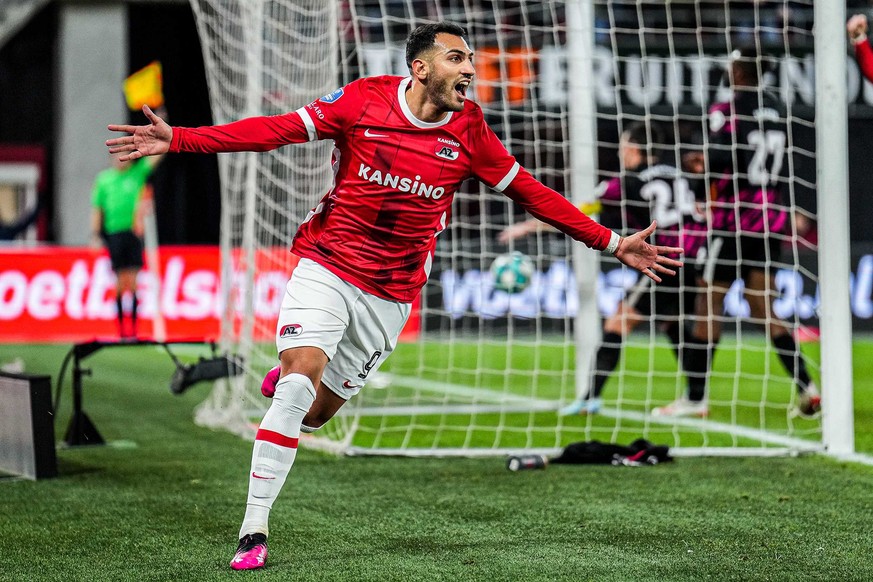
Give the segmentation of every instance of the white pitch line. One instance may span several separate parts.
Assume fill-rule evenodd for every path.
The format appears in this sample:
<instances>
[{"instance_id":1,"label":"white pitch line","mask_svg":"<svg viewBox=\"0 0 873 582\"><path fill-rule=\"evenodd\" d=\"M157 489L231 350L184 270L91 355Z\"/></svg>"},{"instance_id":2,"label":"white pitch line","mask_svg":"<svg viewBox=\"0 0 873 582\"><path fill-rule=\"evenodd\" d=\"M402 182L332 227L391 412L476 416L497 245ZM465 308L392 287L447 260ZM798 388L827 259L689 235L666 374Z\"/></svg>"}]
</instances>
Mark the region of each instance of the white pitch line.
<instances>
[{"instance_id":1,"label":"white pitch line","mask_svg":"<svg viewBox=\"0 0 873 582\"><path fill-rule=\"evenodd\" d=\"M338 415L349 416L420 416L454 414L469 414L515 412L523 413L534 411L553 411L558 409L558 403L547 401L526 400L528 401L509 404L485 404L481 405L473 404L445 404L414 405L379 407L365 407L358 409L341 409Z\"/></svg>"},{"instance_id":2,"label":"white pitch line","mask_svg":"<svg viewBox=\"0 0 873 582\"><path fill-rule=\"evenodd\" d=\"M485 400L493 402L504 402L511 401L528 403L534 401L547 402L547 401L509 393L503 393L492 390L477 388L445 382L429 380L417 377L401 376L380 372L381 380L389 384L406 386L415 389L420 389L437 393L462 396L466 399Z\"/></svg>"},{"instance_id":3,"label":"white pitch line","mask_svg":"<svg viewBox=\"0 0 873 582\"><path fill-rule=\"evenodd\" d=\"M338 413L348 416L401 416L424 415L517 412L556 410L560 407L560 402L533 398L490 390L406 376L397 376L386 373L380 373L380 382L408 387L436 393L462 397L467 400L484 401L492 404L466 404L432 403L421 405L413 405L382 407L374 406L348 410L344 408Z\"/></svg>"},{"instance_id":4,"label":"white pitch line","mask_svg":"<svg viewBox=\"0 0 873 582\"><path fill-rule=\"evenodd\" d=\"M673 417L659 417L639 412L605 408L600 411L604 416L617 419L624 419L658 424L679 426L701 430L708 430L725 433L740 437L806 451L823 451L823 445L812 441L772 433L764 430L728 424L722 422L691 418Z\"/></svg>"}]
</instances>

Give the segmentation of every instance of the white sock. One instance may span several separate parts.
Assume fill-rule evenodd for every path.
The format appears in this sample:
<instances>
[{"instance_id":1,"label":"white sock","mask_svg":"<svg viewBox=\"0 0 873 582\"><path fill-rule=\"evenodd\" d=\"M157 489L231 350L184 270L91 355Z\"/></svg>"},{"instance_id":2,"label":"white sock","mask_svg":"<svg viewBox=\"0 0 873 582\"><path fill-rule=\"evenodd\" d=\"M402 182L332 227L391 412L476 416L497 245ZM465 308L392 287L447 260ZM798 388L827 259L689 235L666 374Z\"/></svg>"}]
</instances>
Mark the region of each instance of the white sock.
<instances>
[{"instance_id":1,"label":"white sock","mask_svg":"<svg viewBox=\"0 0 873 582\"><path fill-rule=\"evenodd\" d=\"M247 534L256 533L268 534L268 518L270 510L283 485L295 459L302 421L315 399L315 390L309 378L301 374L289 374L278 381L271 405L261 423L254 443L246 512L240 531L240 538Z\"/></svg>"}]
</instances>

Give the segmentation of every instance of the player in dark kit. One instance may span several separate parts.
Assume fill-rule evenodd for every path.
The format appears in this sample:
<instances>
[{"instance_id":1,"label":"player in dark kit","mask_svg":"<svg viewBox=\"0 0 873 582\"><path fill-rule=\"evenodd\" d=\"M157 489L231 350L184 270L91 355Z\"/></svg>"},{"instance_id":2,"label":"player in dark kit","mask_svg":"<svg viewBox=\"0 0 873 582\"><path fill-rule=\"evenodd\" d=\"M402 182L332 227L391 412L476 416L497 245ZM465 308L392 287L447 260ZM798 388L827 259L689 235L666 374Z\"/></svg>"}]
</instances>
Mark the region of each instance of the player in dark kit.
<instances>
[{"instance_id":1,"label":"player in dark kit","mask_svg":"<svg viewBox=\"0 0 873 582\"><path fill-rule=\"evenodd\" d=\"M593 248L612 252L619 260L659 282L659 274L673 275L680 262L665 255L682 249L649 245L645 240L656 226L624 238L582 215L564 197L538 182L514 160L485 122L482 110L465 96L475 72L463 29L448 22L422 26L411 32L406 45L410 77L383 76L357 80L293 112L278 116L252 118L217 127L172 128L146 109L150 126L110 126L111 130L134 134L107 141L111 150L131 159L170 151L205 152L268 151L288 144L327 139L335 141L333 186L301 224L291 250L302 258L292 275L278 316L277 343L281 369L270 406L257 431L249 480L249 493L237 551L231 565L235 569L262 568L267 557L268 514L294 462L300 432L315 432L358 392L390 353L431 268L437 235L447 226L453 196L465 179L474 177L515 200L533 214Z\"/></svg>"},{"instance_id":2,"label":"player in dark kit","mask_svg":"<svg viewBox=\"0 0 873 582\"><path fill-rule=\"evenodd\" d=\"M663 146L664 140L657 128L635 122L621 134L619 147L622 175L602 184L600 188L601 223L611 228L635 231L655 220L660 227L655 237L656 244L683 248L686 257L695 257L706 239L706 220L691 184L676 167L659 161L656 149ZM597 352L591 388L560 410L560 415L597 414L602 406L601 394L607 381L617 366L625 337L639 325L654 316L659 327L668 337L681 364L690 333L682 333L683 324L694 316L696 289L693 271L683 270L677 275L664 277L662 283L652 290L649 278L641 278L611 316L604 321L602 342ZM542 221L533 219L509 227L500 233L499 240L504 243L543 228ZM705 375L688 377L689 386L705 383Z\"/></svg>"},{"instance_id":3,"label":"player in dark kit","mask_svg":"<svg viewBox=\"0 0 873 582\"><path fill-rule=\"evenodd\" d=\"M665 143L658 130L640 123L632 125L622 134L619 147L625 173L624 177L611 180L601 198L604 214L608 214L610 206L621 208L622 229L634 231L653 220L660 226L655 238L656 244L683 248L685 257L695 258L706 241L706 218L691 183L675 166L660 162L655 148ZM577 400L560 411L565 415L598 412L601 406L601 394L607 381L618 364L624 338L638 326L653 316L660 331L667 334L681 367L692 335L684 330L684 324L693 318L697 287L693 271L683 270L675 276L665 276L663 282L653 290L650 279L641 278L619 305L617 312L604 322L602 342L595 359L595 371L591 388L584 399ZM686 373L689 390L705 384L705 374L690 375Z\"/></svg>"},{"instance_id":4,"label":"player in dark kit","mask_svg":"<svg viewBox=\"0 0 873 582\"><path fill-rule=\"evenodd\" d=\"M711 219L711 236L701 274L702 281L707 285L707 300L698 303L701 319L694 328L695 342L709 344L709 353L702 351L693 353L688 365L692 371L706 370L714 348L720 338L724 298L733 281L739 277L744 280L746 296L754 322L765 325L769 337L789 375L795 379L798 394L796 412L805 416L815 415L820 409L820 396L807 371L805 363L787 324L772 313L775 279L772 267L780 261L782 240L789 230L789 214L782 195L789 182L787 152L788 130L781 104L776 97L759 87L764 67L755 49L744 49L733 53L728 71L733 96L730 101L712 106L709 113L710 138L706 153L686 156L686 163L697 172L704 173L706 161L712 182ZM705 400L705 391L693 392L669 406L679 413L686 406Z\"/></svg>"}]
</instances>

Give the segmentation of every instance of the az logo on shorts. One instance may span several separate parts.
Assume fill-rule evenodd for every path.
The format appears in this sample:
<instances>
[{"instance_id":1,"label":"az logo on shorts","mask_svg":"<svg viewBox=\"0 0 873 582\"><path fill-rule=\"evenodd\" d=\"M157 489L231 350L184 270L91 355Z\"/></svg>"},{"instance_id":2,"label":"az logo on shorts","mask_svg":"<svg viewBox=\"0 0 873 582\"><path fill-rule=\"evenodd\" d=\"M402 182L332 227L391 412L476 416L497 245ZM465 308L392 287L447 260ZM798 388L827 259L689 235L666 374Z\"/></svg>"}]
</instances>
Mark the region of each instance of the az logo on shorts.
<instances>
[{"instance_id":1,"label":"az logo on shorts","mask_svg":"<svg viewBox=\"0 0 873 582\"><path fill-rule=\"evenodd\" d=\"M279 336L281 338L295 337L301 335L303 331L302 325L298 324L289 324L283 326L280 331Z\"/></svg>"}]
</instances>

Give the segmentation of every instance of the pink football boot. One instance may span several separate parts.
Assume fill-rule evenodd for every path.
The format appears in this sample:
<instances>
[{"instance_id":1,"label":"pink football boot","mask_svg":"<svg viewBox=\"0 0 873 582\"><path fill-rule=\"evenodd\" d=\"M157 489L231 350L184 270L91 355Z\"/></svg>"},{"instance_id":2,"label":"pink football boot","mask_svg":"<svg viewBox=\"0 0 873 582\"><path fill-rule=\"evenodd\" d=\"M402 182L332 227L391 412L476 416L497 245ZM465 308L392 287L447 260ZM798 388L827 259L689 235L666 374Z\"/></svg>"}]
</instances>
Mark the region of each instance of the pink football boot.
<instances>
[{"instance_id":1,"label":"pink football boot","mask_svg":"<svg viewBox=\"0 0 873 582\"><path fill-rule=\"evenodd\" d=\"M267 557L267 539L265 535L261 533L247 534L240 540L235 556L230 564L231 568L235 570L250 570L264 567Z\"/></svg>"},{"instance_id":2,"label":"pink football boot","mask_svg":"<svg viewBox=\"0 0 873 582\"><path fill-rule=\"evenodd\" d=\"M268 372L262 382L261 389L262 394L267 398L271 398L274 396L276 385L280 376L280 366L276 366Z\"/></svg>"}]
</instances>

